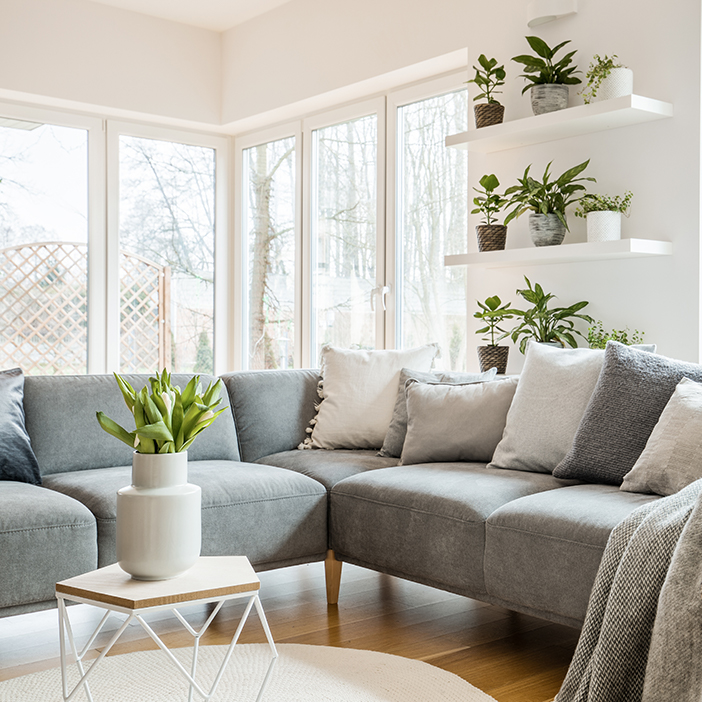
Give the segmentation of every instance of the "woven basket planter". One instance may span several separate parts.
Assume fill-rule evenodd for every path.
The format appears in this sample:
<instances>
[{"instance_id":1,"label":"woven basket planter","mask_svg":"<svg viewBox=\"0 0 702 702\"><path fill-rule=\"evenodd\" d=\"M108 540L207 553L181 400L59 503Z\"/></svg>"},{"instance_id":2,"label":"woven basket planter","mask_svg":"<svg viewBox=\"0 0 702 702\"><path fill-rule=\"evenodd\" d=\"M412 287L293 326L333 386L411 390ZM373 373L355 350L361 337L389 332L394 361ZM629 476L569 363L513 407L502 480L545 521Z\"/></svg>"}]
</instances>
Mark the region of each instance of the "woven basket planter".
<instances>
[{"instance_id":1,"label":"woven basket planter","mask_svg":"<svg viewBox=\"0 0 702 702\"><path fill-rule=\"evenodd\" d=\"M498 374L506 374L507 363L509 350L509 346L498 346L488 345L486 346L478 346L477 349L481 372L484 372L496 366Z\"/></svg>"},{"instance_id":2,"label":"woven basket planter","mask_svg":"<svg viewBox=\"0 0 702 702\"><path fill-rule=\"evenodd\" d=\"M507 226L503 225L488 225L482 224L476 226L476 230L479 252L503 250L505 249L507 230Z\"/></svg>"},{"instance_id":3,"label":"woven basket planter","mask_svg":"<svg viewBox=\"0 0 702 702\"><path fill-rule=\"evenodd\" d=\"M496 103L483 103L474 105L474 111L476 127L480 128L502 123L505 109L503 105Z\"/></svg>"}]
</instances>

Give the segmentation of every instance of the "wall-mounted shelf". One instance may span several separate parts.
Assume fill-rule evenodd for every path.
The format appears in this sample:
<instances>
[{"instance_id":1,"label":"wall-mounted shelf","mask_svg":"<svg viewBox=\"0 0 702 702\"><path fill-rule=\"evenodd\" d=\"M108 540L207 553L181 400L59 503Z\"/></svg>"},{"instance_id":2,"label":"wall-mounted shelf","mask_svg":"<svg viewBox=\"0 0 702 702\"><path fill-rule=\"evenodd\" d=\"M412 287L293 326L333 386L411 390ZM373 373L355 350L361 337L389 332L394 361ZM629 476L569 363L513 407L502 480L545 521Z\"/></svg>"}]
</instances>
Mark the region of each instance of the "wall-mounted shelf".
<instances>
[{"instance_id":1,"label":"wall-mounted shelf","mask_svg":"<svg viewBox=\"0 0 702 702\"><path fill-rule=\"evenodd\" d=\"M445 256L445 266L467 265L494 268L607 260L672 255L672 242L643 239L623 239L613 241L599 242L590 242L553 246L535 247L463 254Z\"/></svg>"},{"instance_id":2,"label":"wall-mounted shelf","mask_svg":"<svg viewBox=\"0 0 702 702\"><path fill-rule=\"evenodd\" d=\"M511 121L446 137L446 146L482 153L488 153L505 150L647 122L673 116L673 104L637 95L630 95L618 98Z\"/></svg>"}]
</instances>

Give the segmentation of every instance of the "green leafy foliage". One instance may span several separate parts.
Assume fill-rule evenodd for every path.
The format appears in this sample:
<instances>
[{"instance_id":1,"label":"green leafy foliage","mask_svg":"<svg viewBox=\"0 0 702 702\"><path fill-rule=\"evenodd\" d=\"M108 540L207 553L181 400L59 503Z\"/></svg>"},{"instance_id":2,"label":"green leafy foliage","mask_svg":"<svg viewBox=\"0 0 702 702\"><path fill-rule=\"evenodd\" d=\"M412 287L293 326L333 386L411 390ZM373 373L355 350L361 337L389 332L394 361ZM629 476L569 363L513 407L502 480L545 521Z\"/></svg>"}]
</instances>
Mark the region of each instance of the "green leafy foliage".
<instances>
[{"instance_id":1,"label":"green leafy foliage","mask_svg":"<svg viewBox=\"0 0 702 702\"><path fill-rule=\"evenodd\" d=\"M628 217L630 213L630 204L634 194L630 191L626 191L624 196L612 196L593 194L586 194L580 199L578 207L574 214L579 217L585 217L590 212L605 211L618 212Z\"/></svg>"},{"instance_id":2,"label":"green leafy foliage","mask_svg":"<svg viewBox=\"0 0 702 702\"><path fill-rule=\"evenodd\" d=\"M135 429L131 433L100 412L95 413L99 424L106 432L119 439L140 453L172 453L185 451L200 433L212 423L226 408L215 410L221 401L222 380L211 383L202 394L198 376L193 377L182 392L179 387L171 385L171 375L164 369L162 373L148 379L147 384L138 392L120 375L114 374L126 404L135 419Z\"/></svg>"},{"instance_id":3,"label":"green leafy foliage","mask_svg":"<svg viewBox=\"0 0 702 702\"><path fill-rule=\"evenodd\" d=\"M580 94L583 97L585 104L589 104L595 98L603 80L608 77L614 68L622 68L626 66L616 61L618 55L600 57L599 55L595 54L586 74L587 84Z\"/></svg>"},{"instance_id":4,"label":"green leafy foliage","mask_svg":"<svg viewBox=\"0 0 702 702\"><path fill-rule=\"evenodd\" d=\"M567 307L559 307L549 308L549 302L556 297L550 293L545 293L542 287L536 282L533 287L526 275L527 289L518 289L517 293L532 306L525 310L509 309L513 316L522 319L511 333L512 342L516 343L521 338L519 345L520 353L525 353L527 343L531 339L537 342L556 342L563 346L577 347L576 335L585 338L583 334L575 328L575 320L583 320L591 324L595 321L588 314L580 314L580 310L588 305L589 301L582 301Z\"/></svg>"},{"instance_id":5,"label":"green leafy foliage","mask_svg":"<svg viewBox=\"0 0 702 702\"><path fill-rule=\"evenodd\" d=\"M474 101L485 99L488 103L497 104L501 104L493 96L497 93L502 93L495 88L503 86L505 82L506 73L504 69L504 65L497 66L497 59L493 58L488 59L483 53L478 58L479 67L474 65L473 68L476 72L475 77L466 82L476 84L481 91L479 94L474 97Z\"/></svg>"},{"instance_id":6,"label":"green leafy foliage","mask_svg":"<svg viewBox=\"0 0 702 702\"><path fill-rule=\"evenodd\" d=\"M644 343L644 333L635 329L632 334L627 326L622 330L612 330L608 332L604 330L602 321L597 320L593 325L588 328L587 339L590 348L595 349L605 349L607 341L611 340L619 342L626 345L639 344Z\"/></svg>"},{"instance_id":7,"label":"green leafy foliage","mask_svg":"<svg viewBox=\"0 0 702 702\"><path fill-rule=\"evenodd\" d=\"M504 220L505 225L527 211L545 214L556 214L565 227L568 228L565 212L567 206L579 202L585 190L582 180L596 182L592 177L578 177L589 164L589 159L584 162L566 171L556 178L552 178L550 171L552 162L549 162L540 181L533 178L529 175L531 164L527 167L522 178L518 180L518 184L507 189L504 194L509 198L506 207L514 207Z\"/></svg>"},{"instance_id":8,"label":"green leafy foliage","mask_svg":"<svg viewBox=\"0 0 702 702\"><path fill-rule=\"evenodd\" d=\"M527 36L526 39L536 56L527 54L515 56L511 60L523 65L524 74L519 75L527 80L527 84L522 91L522 94L534 85L541 84L555 84L574 85L582 82L579 78L575 77L574 73L580 73L575 65L570 65L576 51L571 51L554 63L555 54L571 41L568 39L551 49L541 38L534 36Z\"/></svg>"},{"instance_id":9,"label":"green leafy foliage","mask_svg":"<svg viewBox=\"0 0 702 702\"><path fill-rule=\"evenodd\" d=\"M486 174L480 179L479 183L482 189L477 188L473 188L479 195L473 199L474 206L476 205L475 209L471 210L471 214L483 214L482 224L493 225L495 216L509 203L506 198L495 191L500 185L499 181L494 174Z\"/></svg>"},{"instance_id":10,"label":"green leafy foliage","mask_svg":"<svg viewBox=\"0 0 702 702\"><path fill-rule=\"evenodd\" d=\"M476 334L487 334L489 337L483 337L483 341L492 346L496 346L498 342L508 336L510 332L503 329L499 326L505 319L512 319L514 315L508 304L503 304L499 297L496 295L487 298L484 302L476 301L480 309L474 313L474 317L480 319L487 324L480 329L476 330ZM496 338L495 335L498 333L501 335Z\"/></svg>"}]
</instances>

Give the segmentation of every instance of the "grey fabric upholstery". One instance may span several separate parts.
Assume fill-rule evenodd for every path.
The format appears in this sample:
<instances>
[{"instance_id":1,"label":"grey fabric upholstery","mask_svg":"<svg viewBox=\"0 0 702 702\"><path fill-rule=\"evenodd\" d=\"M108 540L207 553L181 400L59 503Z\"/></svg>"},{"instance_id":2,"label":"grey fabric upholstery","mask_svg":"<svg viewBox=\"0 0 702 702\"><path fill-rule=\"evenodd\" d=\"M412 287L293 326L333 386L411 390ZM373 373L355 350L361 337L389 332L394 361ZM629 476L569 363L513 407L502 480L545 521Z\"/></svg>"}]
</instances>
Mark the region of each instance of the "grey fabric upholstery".
<instances>
[{"instance_id":1,"label":"grey fabric upholstery","mask_svg":"<svg viewBox=\"0 0 702 702\"><path fill-rule=\"evenodd\" d=\"M102 430L95 416L98 410L104 411L107 416L128 429L133 428L133 419L123 399L114 377L109 375L89 375L85 376L28 376L25 380L24 404L27 430L43 476L59 473L125 465L130 464L132 451L128 446ZM238 460L239 456L235 429L231 412L224 412L215 422L201 433L188 452L190 460ZM138 390L146 383L148 375L124 375L126 379ZM184 388L191 376L173 374L172 383ZM222 388L220 407L229 406L226 389ZM200 377L203 388L217 378L204 375Z\"/></svg>"},{"instance_id":2,"label":"grey fabric upholstery","mask_svg":"<svg viewBox=\"0 0 702 702\"><path fill-rule=\"evenodd\" d=\"M308 477L274 467L226 461L189 462L189 481L202 488L202 555L246 555L255 566L291 561L304 562L323 559L327 548L326 526L327 514L327 501L324 487ZM95 516L98 526L99 567L107 565L116 561L116 490L131 483L131 468L126 466L50 475L45 478L44 486L73 497L86 505Z\"/></svg>"},{"instance_id":3,"label":"grey fabric upholstery","mask_svg":"<svg viewBox=\"0 0 702 702\"><path fill-rule=\"evenodd\" d=\"M506 603L514 603L553 615L559 618L581 623L584 619L590 593L609 534L616 524L638 507L659 498L655 496L622 492L615 487L589 484L573 486L523 497L500 507L487 519L485 551L485 585L488 593Z\"/></svg>"},{"instance_id":4,"label":"grey fabric upholstery","mask_svg":"<svg viewBox=\"0 0 702 702\"><path fill-rule=\"evenodd\" d=\"M238 436L241 460L253 462L264 456L294 449L305 439L307 426L316 413L315 404L321 401L317 393L317 387L320 377L318 370L284 370L280 371L245 371L226 374L221 377L228 391Z\"/></svg>"},{"instance_id":5,"label":"grey fabric upholstery","mask_svg":"<svg viewBox=\"0 0 702 702\"><path fill-rule=\"evenodd\" d=\"M35 603L54 599L54 587L56 582L93 569L97 566L97 537L95 519L87 508L73 499L44 488L20 482L7 481L0 484L0 607L12 607L11 613L32 610Z\"/></svg>"},{"instance_id":6,"label":"grey fabric upholstery","mask_svg":"<svg viewBox=\"0 0 702 702\"><path fill-rule=\"evenodd\" d=\"M470 596L479 596L484 592L483 563L485 520L495 510L507 502L526 495L559 488L570 483L556 479L550 475L486 468L484 464L468 463L439 463L401 466L356 475L335 485L330 495L330 544L340 559Z\"/></svg>"},{"instance_id":7,"label":"grey fabric upholstery","mask_svg":"<svg viewBox=\"0 0 702 702\"><path fill-rule=\"evenodd\" d=\"M285 468L311 477L321 483L329 490L339 481L356 474L372 470L398 465L399 459L391 457L380 457L375 450L334 450L312 449L310 450L293 450L278 453L258 459L257 463Z\"/></svg>"}]
</instances>

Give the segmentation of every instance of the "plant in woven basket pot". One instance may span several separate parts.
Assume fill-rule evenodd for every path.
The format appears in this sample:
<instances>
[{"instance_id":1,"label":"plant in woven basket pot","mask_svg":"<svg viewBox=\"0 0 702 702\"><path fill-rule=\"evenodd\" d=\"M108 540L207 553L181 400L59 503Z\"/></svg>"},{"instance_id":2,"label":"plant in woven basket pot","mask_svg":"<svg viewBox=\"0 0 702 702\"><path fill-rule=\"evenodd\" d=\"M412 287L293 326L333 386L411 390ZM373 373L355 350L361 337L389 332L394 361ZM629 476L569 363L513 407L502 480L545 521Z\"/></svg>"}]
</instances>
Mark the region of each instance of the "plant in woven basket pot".
<instances>
[{"instance_id":1,"label":"plant in woven basket pot","mask_svg":"<svg viewBox=\"0 0 702 702\"><path fill-rule=\"evenodd\" d=\"M580 73L575 65L571 65L575 51L568 52L557 61L554 56L571 40L564 41L551 49L541 38L534 36L527 36L526 40L536 55L523 54L513 57L512 60L523 65L524 72L521 76L528 82L521 94L530 89L532 110L535 115L564 109L568 107L569 86L579 84L583 81L576 77L574 73Z\"/></svg>"},{"instance_id":2,"label":"plant in woven basket pot","mask_svg":"<svg viewBox=\"0 0 702 702\"><path fill-rule=\"evenodd\" d=\"M574 336L586 337L574 327L576 320L582 320L592 324L594 320L588 315L579 312L588 305L588 301L578 302L568 307L557 307L549 308L549 302L557 296L551 293L545 293L541 285L535 282L534 287L526 276L527 289L517 289L516 293L532 306L523 311L512 307L509 311L512 315L520 320L516 327L510 332L513 343L519 342L520 353L525 353L528 342L549 343L576 348L578 344Z\"/></svg>"},{"instance_id":3,"label":"plant in woven basket pot","mask_svg":"<svg viewBox=\"0 0 702 702\"><path fill-rule=\"evenodd\" d=\"M581 94L586 105L596 101L602 101L632 94L633 90L633 71L617 61L617 55L601 57L595 54L586 73L586 85Z\"/></svg>"},{"instance_id":4,"label":"plant in woven basket pot","mask_svg":"<svg viewBox=\"0 0 702 702\"><path fill-rule=\"evenodd\" d=\"M487 298L484 302L476 301L480 309L474 313L474 317L485 322L485 326L477 330L476 334L485 334L482 340L487 344L477 347L481 372L485 372L491 368L496 367L499 374L506 374L509 346L499 346L499 341L509 336L510 331L502 329L500 325L505 321L514 317L509 304L503 304L500 298L496 295Z\"/></svg>"},{"instance_id":5,"label":"plant in woven basket pot","mask_svg":"<svg viewBox=\"0 0 702 702\"><path fill-rule=\"evenodd\" d=\"M476 84L480 90L479 94L474 97L473 101L485 100L485 102L474 105L474 112L476 127L480 128L501 123L504 117L504 106L495 99L494 95L502 92L496 89L504 85L506 75L504 65L498 66L495 58L488 58L482 53L478 59L479 66L472 66L476 72L474 77L466 82Z\"/></svg>"},{"instance_id":6,"label":"plant in woven basket pot","mask_svg":"<svg viewBox=\"0 0 702 702\"><path fill-rule=\"evenodd\" d=\"M622 215L628 217L630 213L630 206L633 195L631 191L627 191L623 196L613 196L594 194L587 194L582 197L575 212L576 216L586 218L587 226L587 241L594 242L617 240L621 238L621 221Z\"/></svg>"},{"instance_id":7,"label":"plant in woven basket pot","mask_svg":"<svg viewBox=\"0 0 702 702\"><path fill-rule=\"evenodd\" d=\"M476 209L471 210L471 214L482 214L481 223L476 226L476 230L479 252L505 249L507 229L506 225L497 223L496 217L508 203L507 199L495 191L500 185L498 178L493 174L486 174L479 181L481 188L473 188L478 194L473 200Z\"/></svg>"},{"instance_id":8,"label":"plant in woven basket pot","mask_svg":"<svg viewBox=\"0 0 702 702\"><path fill-rule=\"evenodd\" d=\"M135 449L132 458L132 484L117 491L117 559L121 568L137 580L160 580L174 577L188 570L199 559L201 543L201 488L189 483L187 450L201 432L209 426L226 408L216 409L220 403L221 381L213 382L202 393L198 376L193 377L182 391L171 383L171 375L165 371L148 379L147 385L137 392L125 378L115 374L116 381L135 424L134 430L128 431L101 412L97 412L98 422L105 431Z\"/></svg>"},{"instance_id":9,"label":"plant in woven basket pot","mask_svg":"<svg viewBox=\"0 0 702 702\"><path fill-rule=\"evenodd\" d=\"M584 194L585 188L583 181L597 182L591 177L578 177L589 164L588 160L564 172L554 179L550 172L551 162L547 165L541 180L536 180L529 175L531 165L526 168L522 178L518 180L518 184L506 189L505 194L508 199L507 208L513 208L505 218L504 222L507 226L511 221L526 212L530 211L529 224L530 235L535 246L560 245L568 228L566 216L566 209L569 205L578 203Z\"/></svg>"}]
</instances>

